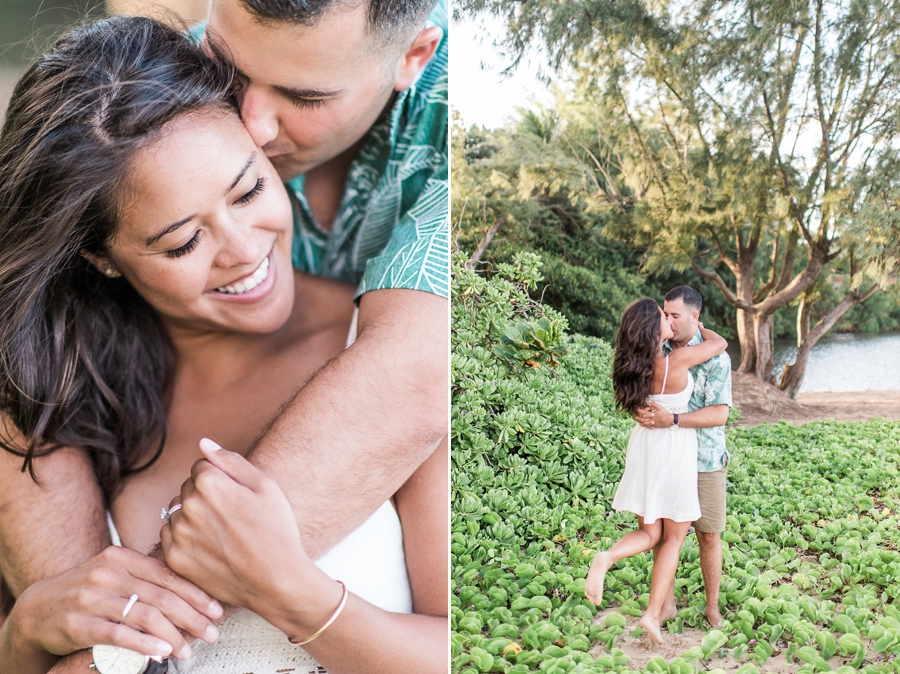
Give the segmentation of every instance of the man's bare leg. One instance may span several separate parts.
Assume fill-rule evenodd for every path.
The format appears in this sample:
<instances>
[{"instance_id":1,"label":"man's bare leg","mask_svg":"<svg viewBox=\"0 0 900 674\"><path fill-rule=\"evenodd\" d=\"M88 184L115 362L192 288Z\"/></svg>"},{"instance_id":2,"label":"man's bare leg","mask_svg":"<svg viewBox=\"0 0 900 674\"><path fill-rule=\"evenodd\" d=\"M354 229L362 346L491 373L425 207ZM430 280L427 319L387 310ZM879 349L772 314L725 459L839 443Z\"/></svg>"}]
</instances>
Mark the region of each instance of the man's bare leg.
<instances>
[{"instance_id":1,"label":"man's bare leg","mask_svg":"<svg viewBox=\"0 0 900 674\"><path fill-rule=\"evenodd\" d=\"M721 541L721 537L718 533L696 531L699 547L699 557L701 570L704 581L706 600L706 612L707 618L712 627L716 628L720 625L722 618L719 608L719 593L722 571L723 557Z\"/></svg>"}]
</instances>

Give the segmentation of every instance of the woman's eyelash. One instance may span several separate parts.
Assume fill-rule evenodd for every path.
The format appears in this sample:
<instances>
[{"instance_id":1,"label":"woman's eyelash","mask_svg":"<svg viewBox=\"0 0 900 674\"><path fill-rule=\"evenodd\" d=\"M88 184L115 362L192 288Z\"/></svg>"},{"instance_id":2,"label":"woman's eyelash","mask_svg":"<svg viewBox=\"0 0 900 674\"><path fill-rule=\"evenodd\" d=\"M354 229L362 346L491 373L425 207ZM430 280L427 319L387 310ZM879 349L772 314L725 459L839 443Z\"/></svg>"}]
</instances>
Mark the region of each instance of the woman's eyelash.
<instances>
[{"instance_id":1,"label":"woman's eyelash","mask_svg":"<svg viewBox=\"0 0 900 674\"><path fill-rule=\"evenodd\" d=\"M166 251L166 255L171 258L179 258L191 252L199 243L201 235L201 230L198 230L190 240L182 246L174 250ZM260 177L252 189L242 196L236 199L235 203L243 205L253 200L265 187L265 178Z\"/></svg>"},{"instance_id":2,"label":"woman's eyelash","mask_svg":"<svg viewBox=\"0 0 900 674\"><path fill-rule=\"evenodd\" d=\"M253 200L265 187L265 178L260 177L253 188L248 192L237 199L234 203L243 205Z\"/></svg>"},{"instance_id":3,"label":"woman's eyelash","mask_svg":"<svg viewBox=\"0 0 900 674\"><path fill-rule=\"evenodd\" d=\"M292 97L291 102L296 106L302 108L317 108L322 106L326 103L324 99L309 99L296 97Z\"/></svg>"},{"instance_id":4,"label":"woman's eyelash","mask_svg":"<svg viewBox=\"0 0 900 674\"><path fill-rule=\"evenodd\" d=\"M172 250L166 252L166 255L171 258L178 258L189 253L198 245L201 236L201 232L199 229L188 242L179 248Z\"/></svg>"}]
</instances>

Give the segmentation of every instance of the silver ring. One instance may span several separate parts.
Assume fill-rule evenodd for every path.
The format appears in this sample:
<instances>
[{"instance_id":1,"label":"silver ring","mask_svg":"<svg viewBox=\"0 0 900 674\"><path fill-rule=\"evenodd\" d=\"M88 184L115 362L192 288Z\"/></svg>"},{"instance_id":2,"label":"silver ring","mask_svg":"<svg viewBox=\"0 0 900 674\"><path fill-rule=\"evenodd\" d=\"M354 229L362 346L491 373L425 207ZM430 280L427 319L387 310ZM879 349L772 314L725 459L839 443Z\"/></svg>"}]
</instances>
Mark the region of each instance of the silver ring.
<instances>
[{"instance_id":1,"label":"silver ring","mask_svg":"<svg viewBox=\"0 0 900 674\"><path fill-rule=\"evenodd\" d=\"M164 507L161 510L161 519L166 520L167 524L171 524L171 515L173 514L182 508L182 503L177 503L168 509Z\"/></svg>"},{"instance_id":2,"label":"silver ring","mask_svg":"<svg viewBox=\"0 0 900 674\"><path fill-rule=\"evenodd\" d=\"M139 598L139 594L132 594L129 599L124 608L122 614L120 621L120 624L123 624L127 616L137 602Z\"/></svg>"}]
</instances>

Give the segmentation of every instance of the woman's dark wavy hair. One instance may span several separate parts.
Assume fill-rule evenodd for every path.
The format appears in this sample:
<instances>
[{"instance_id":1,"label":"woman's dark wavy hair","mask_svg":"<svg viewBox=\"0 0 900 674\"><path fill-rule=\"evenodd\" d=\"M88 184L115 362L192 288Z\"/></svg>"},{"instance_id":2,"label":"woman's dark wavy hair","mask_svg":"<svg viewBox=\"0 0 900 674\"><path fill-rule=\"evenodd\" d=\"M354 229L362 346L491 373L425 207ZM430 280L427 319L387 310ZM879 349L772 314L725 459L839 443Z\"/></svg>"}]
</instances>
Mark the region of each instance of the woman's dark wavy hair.
<instances>
[{"instance_id":1,"label":"woman's dark wavy hair","mask_svg":"<svg viewBox=\"0 0 900 674\"><path fill-rule=\"evenodd\" d=\"M0 137L0 410L7 417L0 447L24 459L23 466L35 478L34 459L67 445L83 448L90 454L98 480L108 499L116 490L122 477L148 467L161 453L166 433L165 406L174 367L173 347L158 315L123 278L107 278L86 261L83 251L102 255L116 230L120 191L137 151L158 136L167 123L182 115L207 109L237 110L231 69L209 59L180 33L154 20L136 17L114 17L83 26L67 34L25 72L15 88Z\"/></svg>"},{"instance_id":2,"label":"woman's dark wavy hair","mask_svg":"<svg viewBox=\"0 0 900 674\"><path fill-rule=\"evenodd\" d=\"M612 376L617 408L632 414L639 408L645 405L652 387L655 359L659 351L660 329L661 325L659 308L656 302L649 298L642 298L633 302L626 308L616 337Z\"/></svg>"}]
</instances>

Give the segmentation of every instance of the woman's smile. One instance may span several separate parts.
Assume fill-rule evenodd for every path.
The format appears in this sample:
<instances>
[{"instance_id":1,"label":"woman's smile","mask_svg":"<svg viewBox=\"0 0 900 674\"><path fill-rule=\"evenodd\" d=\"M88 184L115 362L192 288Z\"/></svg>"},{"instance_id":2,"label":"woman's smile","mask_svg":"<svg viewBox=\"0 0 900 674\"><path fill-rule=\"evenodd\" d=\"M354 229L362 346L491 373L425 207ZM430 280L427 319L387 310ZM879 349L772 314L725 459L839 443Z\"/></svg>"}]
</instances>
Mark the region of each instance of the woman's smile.
<instances>
[{"instance_id":1,"label":"woman's smile","mask_svg":"<svg viewBox=\"0 0 900 674\"><path fill-rule=\"evenodd\" d=\"M243 302L248 303L255 302L267 296L274 287L277 272L273 253L274 247L253 273L244 276L233 282L208 291L207 293L228 301Z\"/></svg>"}]
</instances>

